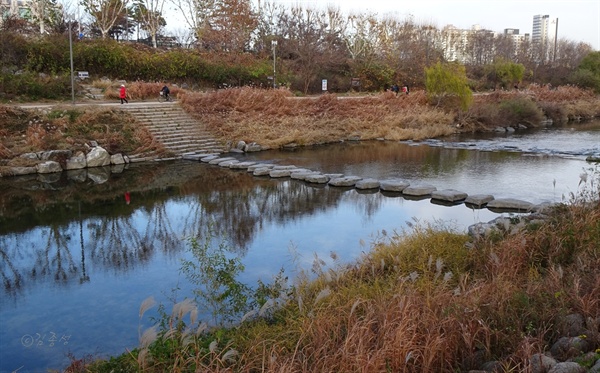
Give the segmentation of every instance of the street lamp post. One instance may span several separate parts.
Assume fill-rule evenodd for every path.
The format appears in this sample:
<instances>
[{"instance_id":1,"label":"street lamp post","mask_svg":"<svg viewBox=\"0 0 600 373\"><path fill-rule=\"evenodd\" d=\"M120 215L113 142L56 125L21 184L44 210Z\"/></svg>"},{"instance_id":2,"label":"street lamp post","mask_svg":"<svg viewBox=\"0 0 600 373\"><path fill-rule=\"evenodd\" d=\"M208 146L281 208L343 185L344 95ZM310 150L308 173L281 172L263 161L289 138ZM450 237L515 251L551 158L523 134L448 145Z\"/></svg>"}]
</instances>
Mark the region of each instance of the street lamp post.
<instances>
[{"instance_id":1,"label":"street lamp post","mask_svg":"<svg viewBox=\"0 0 600 373\"><path fill-rule=\"evenodd\" d=\"M69 19L68 24L69 43L70 53L70 62L71 84L71 94L72 102L73 106L75 104L74 83L74 74L73 55L72 38L72 34L71 19Z\"/></svg>"},{"instance_id":2,"label":"street lamp post","mask_svg":"<svg viewBox=\"0 0 600 373\"><path fill-rule=\"evenodd\" d=\"M275 90L276 86L276 52L277 40L272 40L273 58L273 87Z\"/></svg>"}]
</instances>

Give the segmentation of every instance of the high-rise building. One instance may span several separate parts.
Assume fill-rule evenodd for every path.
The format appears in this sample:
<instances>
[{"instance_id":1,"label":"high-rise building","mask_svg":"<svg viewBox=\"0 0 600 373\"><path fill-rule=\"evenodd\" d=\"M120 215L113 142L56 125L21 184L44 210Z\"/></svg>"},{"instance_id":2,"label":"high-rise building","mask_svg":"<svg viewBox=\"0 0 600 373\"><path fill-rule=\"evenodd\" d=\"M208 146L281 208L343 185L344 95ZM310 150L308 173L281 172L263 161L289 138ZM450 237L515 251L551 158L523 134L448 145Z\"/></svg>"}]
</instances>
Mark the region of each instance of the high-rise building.
<instances>
[{"instance_id":1,"label":"high-rise building","mask_svg":"<svg viewBox=\"0 0 600 373\"><path fill-rule=\"evenodd\" d=\"M538 49L540 53L540 58L544 60L549 60L553 58L556 47L558 24L558 18L550 19L550 15L534 15L533 19L532 36L532 45Z\"/></svg>"},{"instance_id":2,"label":"high-rise building","mask_svg":"<svg viewBox=\"0 0 600 373\"><path fill-rule=\"evenodd\" d=\"M515 55L521 47L521 44L529 40L529 34L519 34L520 29L508 28L504 30L504 35L508 36L512 39Z\"/></svg>"}]
</instances>

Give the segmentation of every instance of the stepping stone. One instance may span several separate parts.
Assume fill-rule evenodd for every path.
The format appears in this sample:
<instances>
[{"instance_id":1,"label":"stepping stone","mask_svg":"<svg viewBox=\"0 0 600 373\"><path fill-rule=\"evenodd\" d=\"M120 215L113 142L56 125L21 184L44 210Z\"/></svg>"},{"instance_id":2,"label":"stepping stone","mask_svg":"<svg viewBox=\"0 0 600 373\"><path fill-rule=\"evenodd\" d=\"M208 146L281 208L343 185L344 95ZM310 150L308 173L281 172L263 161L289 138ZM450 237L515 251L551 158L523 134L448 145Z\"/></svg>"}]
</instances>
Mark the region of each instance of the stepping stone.
<instances>
[{"instance_id":1,"label":"stepping stone","mask_svg":"<svg viewBox=\"0 0 600 373\"><path fill-rule=\"evenodd\" d=\"M270 177L275 178L289 177L291 174L291 169L272 169L271 171L270 169L269 175Z\"/></svg>"},{"instance_id":2,"label":"stepping stone","mask_svg":"<svg viewBox=\"0 0 600 373\"><path fill-rule=\"evenodd\" d=\"M236 160L235 158L231 157L226 157L222 158L218 157L216 158L211 160L207 163L215 165L220 163L221 162L231 160Z\"/></svg>"},{"instance_id":3,"label":"stepping stone","mask_svg":"<svg viewBox=\"0 0 600 373\"><path fill-rule=\"evenodd\" d=\"M446 189L444 190L434 191L430 194L432 199L437 200L451 202L463 201L468 197L467 193L466 193L451 189Z\"/></svg>"},{"instance_id":4,"label":"stepping stone","mask_svg":"<svg viewBox=\"0 0 600 373\"><path fill-rule=\"evenodd\" d=\"M402 190L403 195L408 196L416 196L414 197L428 196L432 194L435 190L436 192L437 188L429 184L417 184L415 185L411 185Z\"/></svg>"},{"instance_id":5,"label":"stepping stone","mask_svg":"<svg viewBox=\"0 0 600 373\"><path fill-rule=\"evenodd\" d=\"M246 169L251 166L255 164L255 162L240 162L232 164L229 167L232 169Z\"/></svg>"},{"instance_id":6,"label":"stepping stone","mask_svg":"<svg viewBox=\"0 0 600 373\"><path fill-rule=\"evenodd\" d=\"M357 189L363 190L368 189L379 189L380 185L380 184L379 180L375 179L370 178L366 179L363 179L356 182L355 187Z\"/></svg>"},{"instance_id":7,"label":"stepping stone","mask_svg":"<svg viewBox=\"0 0 600 373\"><path fill-rule=\"evenodd\" d=\"M187 160L200 161L204 155L192 154L184 154L182 157L182 159Z\"/></svg>"},{"instance_id":8,"label":"stepping stone","mask_svg":"<svg viewBox=\"0 0 600 373\"><path fill-rule=\"evenodd\" d=\"M329 185L339 187L353 187L358 181L362 180L362 178L355 176L345 176L347 177L334 178L329 180Z\"/></svg>"},{"instance_id":9,"label":"stepping stone","mask_svg":"<svg viewBox=\"0 0 600 373\"><path fill-rule=\"evenodd\" d=\"M200 162L207 163L218 158L221 158L217 155L210 155L206 156L206 155L200 158Z\"/></svg>"},{"instance_id":10,"label":"stepping stone","mask_svg":"<svg viewBox=\"0 0 600 373\"><path fill-rule=\"evenodd\" d=\"M231 165L235 164L240 163L238 160L234 159L232 160L226 160L218 163L218 166L226 168L230 168Z\"/></svg>"},{"instance_id":11,"label":"stepping stone","mask_svg":"<svg viewBox=\"0 0 600 373\"><path fill-rule=\"evenodd\" d=\"M273 168L273 170L292 170L297 169L297 166L291 165L275 165Z\"/></svg>"},{"instance_id":12,"label":"stepping stone","mask_svg":"<svg viewBox=\"0 0 600 373\"><path fill-rule=\"evenodd\" d=\"M503 199L495 199L491 201L486 205L488 209L493 211L514 212L531 212L534 206L532 203L526 201L510 198L505 198Z\"/></svg>"},{"instance_id":13,"label":"stepping stone","mask_svg":"<svg viewBox=\"0 0 600 373\"><path fill-rule=\"evenodd\" d=\"M256 164L249 166L247 170L249 172L253 172L257 169L262 168L266 168L271 169L276 165L266 163L260 164L262 163L256 163Z\"/></svg>"},{"instance_id":14,"label":"stepping stone","mask_svg":"<svg viewBox=\"0 0 600 373\"><path fill-rule=\"evenodd\" d=\"M479 194L475 195L472 195L468 196L465 200L465 204L469 207L481 208L487 205L490 201L494 200L494 196L490 195Z\"/></svg>"},{"instance_id":15,"label":"stepping stone","mask_svg":"<svg viewBox=\"0 0 600 373\"><path fill-rule=\"evenodd\" d=\"M329 182L330 178L326 175L315 173L306 176L304 180L309 183L318 184L326 184Z\"/></svg>"},{"instance_id":16,"label":"stepping stone","mask_svg":"<svg viewBox=\"0 0 600 373\"><path fill-rule=\"evenodd\" d=\"M271 168L265 167L261 168L258 168L253 171L253 175L256 176L269 176L270 172L271 172Z\"/></svg>"},{"instance_id":17,"label":"stepping stone","mask_svg":"<svg viewBox=\"0 0 600 373\"><path fill-rule=\"evenodd\" d=\"M397 192L401 192L410 185L407 181L399 179L390 179L386 180L380 181L380 189L384 191Z\"/></svg>"},{"instance_id":18,"label":"stepping stone","mask_svg":"<svg viewBox=\"0 0 600 373\"><path fill-rule=\"evenodd\" d=\"M308 175L311 175L316 173L314 171L304 170L302 171L293 171L290 175L291 179L300 180L305 180Z\"/></svg>"}]
</instances>

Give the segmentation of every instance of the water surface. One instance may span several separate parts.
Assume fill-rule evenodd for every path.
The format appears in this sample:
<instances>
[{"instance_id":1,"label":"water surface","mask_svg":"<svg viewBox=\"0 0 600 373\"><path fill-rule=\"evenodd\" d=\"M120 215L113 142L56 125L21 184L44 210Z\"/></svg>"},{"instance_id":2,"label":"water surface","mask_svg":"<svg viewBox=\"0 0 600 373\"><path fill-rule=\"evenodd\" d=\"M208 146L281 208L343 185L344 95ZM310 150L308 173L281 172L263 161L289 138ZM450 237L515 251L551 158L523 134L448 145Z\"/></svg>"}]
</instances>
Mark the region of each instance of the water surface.
<instances>
[{"instance_id":1,"label":"water surface","mask_svg":"<svg viewBox=\"0 0 600 373\"><path fill-rule=\"evenodd\" d=\"M167 306L192 294L193 287L180 271L184 259L191 260L189 237L206 235L209 225L225 233L230 242L230 255L240 258L246 267L239 279L253 286L259 279L267 283L282 267L291 279L301 270L310 269L316 256L330 266L358 259L375 239L407 228L407 222L438 222L462 232L468 225L499 216L485 209L475 211L462 205L449 207L433 204L427 199L416 201L371 191L310 185L296 180L255 177L244 171L235 171L197 162L182 161L136 165L103 179L84 173L65 173L52 180L31 176L0 180L0 272L3 282L0 301L0 372L28 372L64 368L69 362L68 354L103 356L119 354L137 345L138 331L150 325L154 310L142 320L138 319L139 305L150 295ZM237 157L300 166L326 172L377 178L402 178L414 182L428 182L440 188L453 188L472 194L490 193L498 197L515 197L533 202L556 201L578 190L579 174L592 166L584 161L587 152L600 152L599 122L589 127L558 128L489 138L461 137L423 143L372 142L366 143L347 143L279 152L269 151ZM131 203L127 205L124 193L128 192ZM562 141L551 143L557 134ZM337 262L330 257L335 251Z\"/></svg>"}]
</instances>

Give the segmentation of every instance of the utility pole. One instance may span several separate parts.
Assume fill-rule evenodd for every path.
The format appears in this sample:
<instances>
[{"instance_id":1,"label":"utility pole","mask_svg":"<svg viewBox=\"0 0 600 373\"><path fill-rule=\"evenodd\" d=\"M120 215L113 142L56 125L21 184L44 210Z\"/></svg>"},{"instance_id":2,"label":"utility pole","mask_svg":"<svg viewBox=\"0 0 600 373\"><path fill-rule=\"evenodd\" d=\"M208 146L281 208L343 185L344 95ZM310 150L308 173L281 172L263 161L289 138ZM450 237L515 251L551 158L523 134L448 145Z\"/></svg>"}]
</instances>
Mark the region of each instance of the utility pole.
<instances>
[{"instance_id":1,"label":"utility pole","mask_svg":"<svg viewBox=\"0 0 600 373\"><path fill-rule=\"evenodd\" d=\"M75 104L74 85L74 70L73 57L72 36L72 26L71 20L69 15L68 26L69 39L70 57L70 62L71 84L71 94L72 102L73 106Z\"/></svg>"},{"instance_id":2,"label":"utility pole","mask_svg":"<svg viewBox=\"0 0 600 373\"><path fill-rule=\"evenodd\" d=\"M277 40L272 40L273 58L273 87L275 90L276 86L276 52Z\"/></svg>"}]
</instances>

